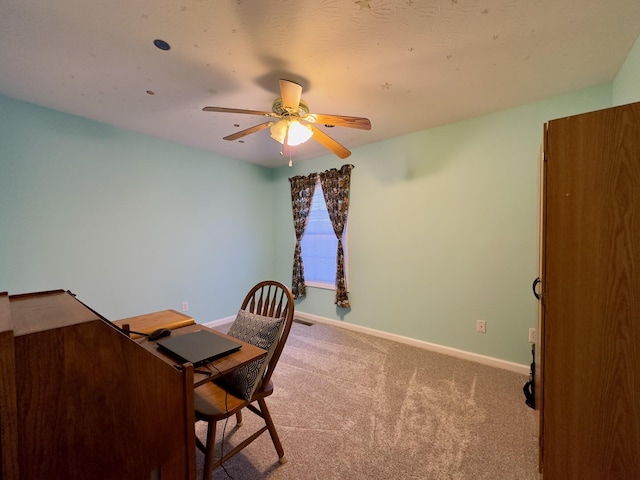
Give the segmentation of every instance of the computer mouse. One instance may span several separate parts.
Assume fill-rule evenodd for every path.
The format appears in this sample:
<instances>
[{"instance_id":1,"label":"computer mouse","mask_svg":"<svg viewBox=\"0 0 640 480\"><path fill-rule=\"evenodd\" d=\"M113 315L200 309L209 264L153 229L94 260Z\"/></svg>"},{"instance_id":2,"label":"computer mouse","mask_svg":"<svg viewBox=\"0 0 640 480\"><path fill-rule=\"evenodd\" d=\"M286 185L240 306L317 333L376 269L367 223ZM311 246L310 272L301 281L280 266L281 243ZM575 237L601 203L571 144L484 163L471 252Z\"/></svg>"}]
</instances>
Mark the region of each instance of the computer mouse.
<instances>
[{"instance_id":1,"label":"computer mouse","mask_svg":"<svg viewBox=\"0 0 640 480\"><path fill-rule=\"evenodd\" d=\"M150 341L154 341L167 336L171 335L171 330L167 328L162 328L154 330L150 335L149 333L148 338Z\"/></svg>"}]
</instances>

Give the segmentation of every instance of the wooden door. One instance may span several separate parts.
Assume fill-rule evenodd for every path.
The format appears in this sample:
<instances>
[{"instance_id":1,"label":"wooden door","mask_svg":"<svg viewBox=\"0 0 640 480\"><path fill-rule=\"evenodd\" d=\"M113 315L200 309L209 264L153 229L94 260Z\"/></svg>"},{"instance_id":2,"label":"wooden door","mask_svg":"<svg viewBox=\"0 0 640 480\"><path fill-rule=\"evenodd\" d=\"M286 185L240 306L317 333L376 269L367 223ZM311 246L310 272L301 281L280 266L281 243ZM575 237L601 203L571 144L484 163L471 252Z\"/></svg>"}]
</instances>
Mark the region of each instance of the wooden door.
<instances>
[{"instance_id":1,"label":"wooden door","mask_svg":"<svg viewBox=\"0 0 640 480\"><path fill-rule=\"evenodd\" d=\"M540 289L540 282L543 275L544 241L544 200L545 196L544 191L545 181L544 181L546 169L544 160L545 146L544 141L540 147L538 163L539 168L538 175L538 190L539 194L538 215L538 276L535 280L532 286L534 296L538 299L536 324L537 334L533 347L534 349L534 384L535 408L537 416L538 428L538 442L540 443L539 456L539 470L541 474L543 461L542 456L541 434L543 429L542 423L543 399L541 394L542 390L542 373L540 360L544 354L543 350L544 328L542 303L544 299L543 295L539 293ZM546 138L546 124L543 134L543 138Z\"/></svg>"},{"instance_id":2,"label":"wooden door","mask_svg":"<svg viewBox=\"0 0 640 480\"><path fill-rule=\"evenodd\" d=\"M544 196L543 324L542 395L542 466L545 480L589 479L626 480L640 477L640 103L551 121L548 125L545 156L546 166Z\"/></svg>"}]
</instances>

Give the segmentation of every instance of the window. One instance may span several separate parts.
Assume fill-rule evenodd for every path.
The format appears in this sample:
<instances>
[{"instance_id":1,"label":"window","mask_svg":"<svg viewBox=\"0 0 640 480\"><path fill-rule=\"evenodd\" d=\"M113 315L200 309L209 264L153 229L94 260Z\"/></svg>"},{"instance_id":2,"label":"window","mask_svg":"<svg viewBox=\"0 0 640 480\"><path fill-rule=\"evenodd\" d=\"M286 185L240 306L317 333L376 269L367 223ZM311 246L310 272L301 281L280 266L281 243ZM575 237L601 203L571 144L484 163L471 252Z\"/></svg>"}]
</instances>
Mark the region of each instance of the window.
<instances>
[{"instance_id":1,"label":"window","mask_svg":"<svg viewBox=\"0 0 640 480\"><path fill-rule=\"evenodd\" d=\"M339 170L334 168L320 173L315 173L305 176L295 176L290 178L294 229L296 240L292 273L292 292L295 300L306 295L305 269L302 243L311 241L307 271L311 273L310 286L315 280L317 286L335 290L335 304L340 308L350 308L346 275L346 244L348 240L348 234L338 240L340 247L336 249L335 257L328 253L330 247L320 248L329 238L333 242L327 211L331 213L331 218L339 232L345 232L347 228L347 219L350 200L350 175L353 165L345 164ZM315 232L305 236L311 212L317 209L313 217L327 220L325 225L312 220L310 231ZM333 264L337 264L335 280L326 274L320 276L317 272L328 272ZM325 196L329 197L328 203L324 202ZM324 215L322 210L326 210Z\"/></svg>"},{"instance_id":2,"label":"window","mask_svg":"<svg viewBox=\"0 0 640 480\"><path fill-rule=\"evenodd\" d=\"M337 239L328 214L321 185L318 180L315 187L311 208L305 231L301 241L302 255L304 270L305 285L309 286L330 289L335 289L337 253ZM345 259L345 276L348 284L348 245L347 239L348 221L343 234L343 243Z\"/></svg>"}]
</instances>

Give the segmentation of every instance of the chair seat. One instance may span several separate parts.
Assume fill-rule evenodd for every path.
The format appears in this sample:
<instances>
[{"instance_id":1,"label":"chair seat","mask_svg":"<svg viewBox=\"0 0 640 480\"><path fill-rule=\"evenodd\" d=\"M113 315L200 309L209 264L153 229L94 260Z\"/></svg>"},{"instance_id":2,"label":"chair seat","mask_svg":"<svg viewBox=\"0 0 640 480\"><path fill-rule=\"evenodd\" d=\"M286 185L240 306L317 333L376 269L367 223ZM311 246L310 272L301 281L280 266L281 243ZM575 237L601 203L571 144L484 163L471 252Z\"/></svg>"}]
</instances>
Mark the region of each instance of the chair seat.
<instances>
[{"instance_id":1,"label":"chair seat","mask_svg":"<svg viewBox=\"0 0 640 480\"><path fill-rule=\"evenodd\" d=\"M249 401L239 398L226 390L215 382L209 382L195 389L195 394L194 398L196 419L206 421L218 421L228 417L236 413L249 404L272 394L274 389L273 384L270 380L264 388L257 389Z\"/></svg>"}]
</instances>

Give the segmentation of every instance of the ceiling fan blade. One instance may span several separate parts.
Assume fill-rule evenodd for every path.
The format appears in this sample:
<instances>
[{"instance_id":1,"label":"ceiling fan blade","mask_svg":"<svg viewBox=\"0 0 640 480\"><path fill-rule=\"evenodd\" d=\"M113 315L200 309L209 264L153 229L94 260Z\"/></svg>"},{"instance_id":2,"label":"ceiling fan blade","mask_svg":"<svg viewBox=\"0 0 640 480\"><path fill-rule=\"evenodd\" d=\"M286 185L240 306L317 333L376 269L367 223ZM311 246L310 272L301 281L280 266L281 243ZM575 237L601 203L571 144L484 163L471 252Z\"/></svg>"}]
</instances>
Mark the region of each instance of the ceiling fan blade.
<instances>
[{"instance_id":1,"label":"ceiling fan blade","mask_svg":"<svg viewBox=\"0 0 640 480\"><path fill-rule=\"evenodd\" d=\"M369 119L361 117L354 117L337 115L321 114L314 114L316 113L308 115L304 118L306 121L321 124L335 126L353 128L367 130L371 130L371 124Z\"/></svg>"},{"instance_id":2,"label":"ceiling fan blade","mask_svg":"<svg viewBox=\"0 0 640 480\"><path fill-rule=\"evenodd\" d=\"M219 107L214 107L208 106L203 108L203 111L213 112L244 114L258 115L265 116L269 116L279 118L279 115L272 112L261 111L253 110L240 109Z\"/></svg>"},{"instance_id":3,"label":"ceiling fan blade","mask_svg":"<svg viewBox=\"0 0 640 480\"><path fill-rule=\"evenodd\" d=\"M326 148L331 151L339 157L343 159L350 156L351 152L335 140L318 128L312 124L307 125L312 129L313 133L313 138Z\"/></svg>"},{"instance_id":4,"label":"ceiling fan blade","mask_svg":"<svg viewBox=\"0 0 640 480\"><path fill-rule=\"evenodd\" d=\"M279 82L282 101L283 107L287 110L297 114L299 106L302 90L302 86L294 82L288 80L280 79Z\"/></svg>"},{"instance_id":5,"label":"ceiling fan blade","mask_svg":"<svg viewBox=\"0 0 640 480\"><path fill-rule=\"evenodd\" d=\"M230 141L236 140L245 136L265 129L271 126L276 122L270 121L246 129L227 136L222 139Z\"/></svg>"}]
</instances>

